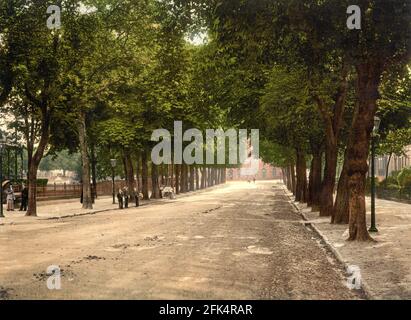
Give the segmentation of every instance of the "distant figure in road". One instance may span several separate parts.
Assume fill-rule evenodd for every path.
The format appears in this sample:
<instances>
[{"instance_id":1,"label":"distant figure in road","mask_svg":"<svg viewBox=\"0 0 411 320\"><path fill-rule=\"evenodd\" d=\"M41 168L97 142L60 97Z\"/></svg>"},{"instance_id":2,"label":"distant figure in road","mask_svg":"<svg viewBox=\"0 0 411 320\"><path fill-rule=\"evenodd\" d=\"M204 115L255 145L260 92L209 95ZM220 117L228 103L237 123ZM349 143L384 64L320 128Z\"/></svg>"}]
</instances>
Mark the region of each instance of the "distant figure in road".
<instances>
[{"instance_id":1,"label":"distant figure in road","mask_svg":"<svg viewBox=\"0 0 411 320\"><path fill-rule=\"evenodd\" d=\"M129 192L127 187L124 187L123 189L124 203L124 207L127 208L128 208L129 198Z\"/></svg>"},{"instance_id":2,"label":"distant figure in road","mask_svg":"<svg viewBox=\"0 0 411 320\"><path fill-rule=\"evenodd\" d=\"M21 202L20 211L27 211L28 201L28 189L23 183L22 187L21 196Z\"/></svg>"},{"instance_id":3,"label":"distant figure in road","mask_svg":"<svg viewBox=\"0 0 411 320\"><path fill-rule=\"evenodd\" d=\"M123 209L123 194L121 189L119 189L117 195L118 202L119 206L119 209Z\"/></svg>"},{"instance_id":4,"label":"distant figure in road","mask_svg":"<svg viewBox=\"0 0 411 320\"><path fill-rule=\"evenodd\" d=\"M6 193L7 195L6 199L7 203L7 211L14 211L14 205L15 197L12 185L10 185L10 186Z\"/></svg>"},{"instance_id":5,"label":"distant figure in road","mask_svg":"<svg viewBox=\"0 0 411 320\"><path fill-rule=\"evenodd\" d=\"M253 183L255 184L256 180L255 176L253 179Z\"/></svg>"}]
</instances>

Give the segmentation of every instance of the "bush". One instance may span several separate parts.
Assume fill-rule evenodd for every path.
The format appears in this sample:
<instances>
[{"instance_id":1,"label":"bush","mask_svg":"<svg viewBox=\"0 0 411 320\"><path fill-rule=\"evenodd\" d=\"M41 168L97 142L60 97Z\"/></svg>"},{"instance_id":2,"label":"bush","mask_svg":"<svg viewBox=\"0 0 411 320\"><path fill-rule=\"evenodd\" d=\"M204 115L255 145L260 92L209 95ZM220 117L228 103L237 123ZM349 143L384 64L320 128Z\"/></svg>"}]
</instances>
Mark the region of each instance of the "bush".
<instances>
[{"instance_id":1,"label":"bush","mask_svg":"<svg viewBox=\"0 0 411 320\"><path fill-rule=\"evenodd\" d=\"M389 183L391 184L387 184L387 187L386 185L385 189L390 190L396 191L400 190L400 186L397 184Z\"/></svg>"},{"instance_id":2,"label":"bush","mask_svg":"<svg viewBox=\"0 0 411 320\"><path fill-rule=\"evenodd\" d=\"M398 176L401 171L397 171L399 170L395 171L392 171L390 175L390 179L391 178L395 179L396 183L397 181Z\"/></svg>"},{"instance_id":3,"label":"bush","mask_svg":"<svg viewBox=\"0 0 411 320\"><path fill-rule=\"evenodd\" d=\"M39 187L43 187L47 186L48 182L48 179L37 179L37 186ZM24 184L27 185L27 180L25 179L16 179L18 180L13 180L12 183L14 185L20 185Z\"/></svg>"},{"instance_id":4,"label":"bush","mask_svg":"<svg viewBox=\"0 0 411 320\"><path fill-rule=\"evenodd\" d=\"M411 188L411 168L405 168L399 173L397 178L398 184L401 188L402 189L406 189Z\"/></svg>"},{"instance_id":5,"label":"bush","mask_svg":"<svg viewBox=\"0 0 411 320\"><path fill-rule=\"evenodd\" d=\"M389 185L394 185L398 187L398 185L397 176L389 176L388 178L383 180L383 181L380 182L380 185L384 187L385 186L387 186L387 189Z\"/></svg>"}]
</instances>

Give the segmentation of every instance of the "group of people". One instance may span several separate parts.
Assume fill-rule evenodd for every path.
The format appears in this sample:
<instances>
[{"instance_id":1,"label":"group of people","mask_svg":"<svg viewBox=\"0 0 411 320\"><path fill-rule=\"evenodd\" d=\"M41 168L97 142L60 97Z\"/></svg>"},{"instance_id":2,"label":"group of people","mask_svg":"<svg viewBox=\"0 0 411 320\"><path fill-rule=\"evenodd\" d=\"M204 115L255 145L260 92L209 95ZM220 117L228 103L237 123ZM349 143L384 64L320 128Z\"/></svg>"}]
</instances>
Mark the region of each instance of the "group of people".
<instances>
[{"instance_id":1,"label":"group of people","mask_svg":"<svg viewBox=\"0 0 411 320\"><path fill-rule=\"evenodd\" d=\"M129 206L129 201L131 197L133 197L135 201L135 206L138 207L139 207L140 203L139 202L140 195L137 190L138 189L134 189L132 194L131 195L127 187L126 186L121 189L118 190L117 197L118 202L120 210L121 209L130 207Z\"/></svg>"},{"instance_id":2,"label":"group of people","mask_svg":"<svg viewBox=\"0 0 411 320\"><path fill-rule=\"evenodd\" d=\"M6 191L5 190L6 196L7 211L14 211L15 209L15 204L16 198L12 183L9 187ZM19 212L20 211L27 211L28 203L28 188L24 185L22 185L21 196L21 203Z\"/></svg>"}]
</instances>

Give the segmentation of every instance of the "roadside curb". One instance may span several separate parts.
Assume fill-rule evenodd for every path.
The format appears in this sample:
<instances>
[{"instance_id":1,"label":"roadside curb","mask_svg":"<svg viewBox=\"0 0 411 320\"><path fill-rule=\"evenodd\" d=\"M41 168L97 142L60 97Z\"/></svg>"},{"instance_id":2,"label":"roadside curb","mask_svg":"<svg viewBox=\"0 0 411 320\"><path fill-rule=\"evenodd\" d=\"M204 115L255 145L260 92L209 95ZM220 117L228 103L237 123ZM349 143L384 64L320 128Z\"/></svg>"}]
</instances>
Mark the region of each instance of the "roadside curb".
<instances>
[{"instance_id":1,"label":"roadside curb","mask_svg":"<svg viewBox=\"0 0 411 320\"><path fill-rule=\"evenodd\" d=\"M321 232L314 222L313 223L297 205L295 201L284 187L283 188L284 194L289 198L290 202L297 212L302 217L305 222L305 226L310 226L314 231L322 240L327 247L332 253L339 263L343 265L346 272L347 272L349 266L352 265L347 262L329 240L326 235L324 235L322 231ZM370 287L367 282L363 279L361 279L361 289L365 295L368 300L377 300Z\"/></svg>"}]
</instances>

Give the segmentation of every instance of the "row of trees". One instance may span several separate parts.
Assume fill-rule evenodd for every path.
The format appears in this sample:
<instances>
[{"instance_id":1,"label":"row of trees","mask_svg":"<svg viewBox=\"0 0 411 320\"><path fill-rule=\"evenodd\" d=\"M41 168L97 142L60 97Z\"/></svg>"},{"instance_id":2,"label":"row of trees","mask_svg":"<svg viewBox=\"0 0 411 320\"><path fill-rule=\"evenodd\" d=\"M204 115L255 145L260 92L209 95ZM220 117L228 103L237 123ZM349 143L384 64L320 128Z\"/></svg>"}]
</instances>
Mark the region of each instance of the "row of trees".
<instances>
[{"instance_id":1,"label":"row of trees","mask_svg":"<svg viewBox=\"0 0 411 320\"><path fill-rule=\"evenodd\" d=\"M206 0L124 0L64 0L57 4L63 7L62 28L51 31L46 26L48 1L8 0L0 5L0 109L16 117L15 126L24 136L28 151L30 198L28 215L35 215L35 174L43 156L64 149L81 153L84 207L91 206L90 176L96 181L99 171L110 175L110 159L115 157L122 161L129 188L135 185L135 176L142 175L143 185L150 172L156 182L159 170L165 170L175 186L183 185L189 171L194 178L200 166L178 165L160 169L150 163L151 132L159 128L172 130L175 119L183 122L185 128L259 128L262 136L260 150L264 160L283 168L286 183L295 194L298 201L306 202L324 216L330 216L333 223L349 223L350 240L370 240L366 227L365 194L369 147L374 118L377 113L383 118L380 151L398 155L400 148L389 141L408 143L410 102L410 4L408 0L386 1L360 0L361 16L361 30L347 29L347 11L350 1L332 0L323 1L301 0ZM190 45L189 36L207 33L208 42L200 46ZM337 177L338 160L343 163L341 175ZM212 172L225 172L213 166ZM312 170L307 178L307 166Z\"/></svg>"},{"instance_id":2,"label":"row of trees","mask_svg":"<svg viewBox=\"0 0 411 320\"><path fill-rule=\"evenodd\" d=\"M149 199L148 176L152 178L152 197L159 197L159 177L169 176L178 193L187 191L209 186L225 181L225 172L221 166L189 166L185 164L169 166L156 166L150 162L150 152L154 142L150 141L152 130L161 128L172 129L175 119L183 121L185 128L217 128L226 126L225 110L221 109L207 87L217 85L209 82L215 75L209 48L192 45L188 39L199 18L192 9L198 4L183 4L173 1L137 0L118 1L114 0L63 0L56 3L62 9L61 28L50 30L47 26L49 0L31 1L9 0L0 3L0 108L2 113L9 118L9 126L17 129L25 143L28 162L29 207L27 215L36 216L36 176L40 163L45 156L56 154L62 150L81 155L81 169L83 188L83 208L92 208L92 185L100 178L111 176L110 159L117 158L121 164L130 190L137 186L136 180L142 179L141 189L145 197Z\"/></svg>"},{"instance_id":3,"label":"row of trees","mask_svg":"<svg viewBox=\"0 0 411 320\"><path fill-rule=\"evenodd\" d=\"M347 9L351 2L338 0L318 1L306 0L252 1L220 1L215 9L214 34L221 51L234 62L233 73L242 74L243 97L253 111L251 119L245 119L241 113L245 111L241 103L231 110L231 115L235 118L239 116L253 124L259 125L264 139L261 150L264 161L283 167L286 185L294 192L297 201L306 202L323 216L330 216L332 224L349 224L349 240L371 240L366 227L366 215L365 196L370 141L376 115L382 116L381 152L391 154L401 153L405 144L411 144L410 136L406 134L410 126L410 23L410 1L357 1L361 9L361 30L350 30L347 26ZM343 163L341 175L337 176L339 160ZM311 172L307 178L307 166ZM401 141L394 136L402 137Z\"/></svg>"}]
</instances>

